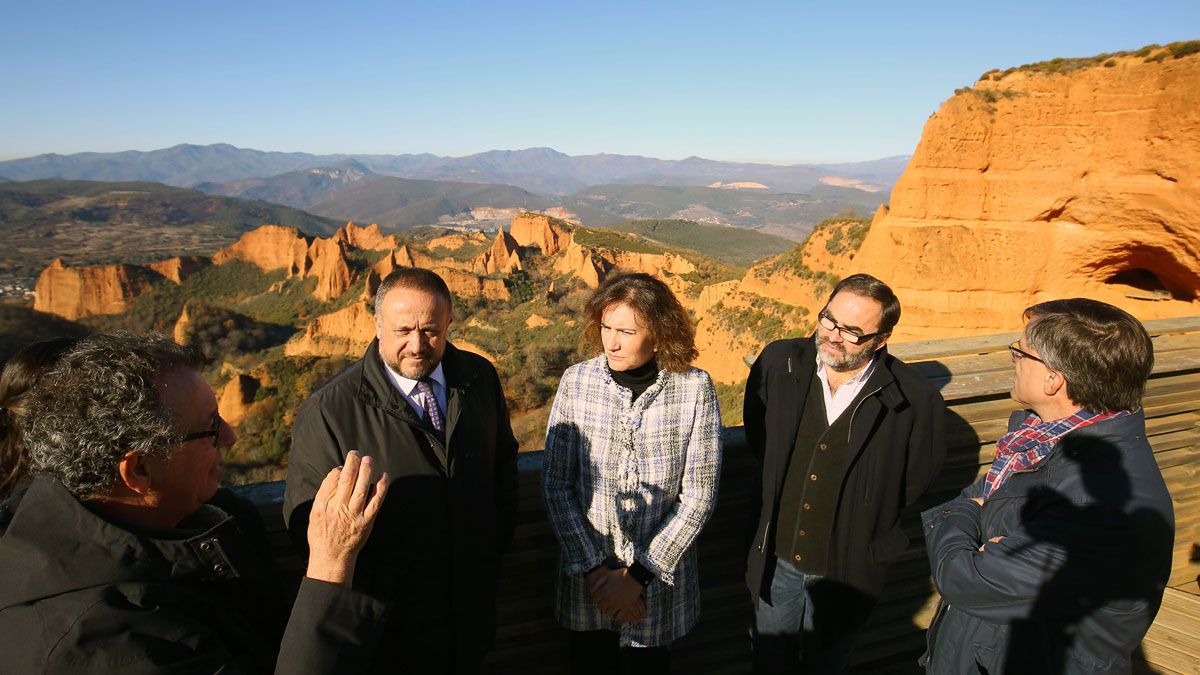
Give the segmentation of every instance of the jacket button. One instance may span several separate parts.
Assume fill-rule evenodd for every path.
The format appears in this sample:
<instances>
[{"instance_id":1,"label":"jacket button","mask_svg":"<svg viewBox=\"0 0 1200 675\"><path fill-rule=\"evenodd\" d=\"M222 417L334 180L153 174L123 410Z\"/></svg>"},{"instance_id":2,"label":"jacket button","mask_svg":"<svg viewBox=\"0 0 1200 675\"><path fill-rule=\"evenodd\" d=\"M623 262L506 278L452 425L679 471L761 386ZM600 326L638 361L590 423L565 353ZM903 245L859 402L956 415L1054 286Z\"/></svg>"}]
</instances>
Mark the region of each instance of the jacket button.
<instances>
[{"instance_id":1,"label":"jacket button","mask_svg":"<svg viewBox=\"0 0 1200 675\"><path fill-rule=\"evenodd\" d=\"M802 560L802 556L798 554L794 556L794 560L798 562Z\"/></svg>"},{"instance_id":2,"label":"jacket button","mask_svg":"<svg viewBox=\"0 0 1200 675\"><path fill-rule=\"evenodd\" d=\"M813 474L809 476L811 481L816 481L818 478L819 477L815 474Z\"/></svg>"},{"instance_id":3,"label":"jacket button","mask_svg":"<svg viewBox=\"0 0 1200 675\"><path fill-rule=\"evenodd\" d=\"M823 451L826 450L827 450L827 444L822 443L822 444L819 445L819 449Z\"/></svg>"},{"instance_id":4,"label":"jacket button","mask_svg":"<svg viewBox=\"0 0 1200 675\"><path fill-rule=\"evenodd\" d=\"M805 535L806 537L806 531L802 529L798 531L798 536L804 537Z\"/></svg>"},{"instance_id":5,"label":"jacket button","mask_svg":"<svg viewBox=\"0 0 1200 675\"><path fill-rule=\"evenodd\" d=\"M809 510L813 509L811 504L807 502L803 504L803 509L805 510Z\"/></svg>"}]
</instances>

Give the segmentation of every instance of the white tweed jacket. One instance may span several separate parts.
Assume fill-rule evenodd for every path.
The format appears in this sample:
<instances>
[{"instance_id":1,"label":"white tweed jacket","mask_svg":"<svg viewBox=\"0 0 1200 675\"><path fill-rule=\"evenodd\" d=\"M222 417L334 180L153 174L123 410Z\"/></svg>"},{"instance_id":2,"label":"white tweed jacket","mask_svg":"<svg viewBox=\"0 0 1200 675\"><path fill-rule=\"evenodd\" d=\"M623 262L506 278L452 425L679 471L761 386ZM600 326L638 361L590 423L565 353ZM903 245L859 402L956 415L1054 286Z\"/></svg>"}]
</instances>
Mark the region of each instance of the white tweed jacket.
<instances>
[{"instance_id":1,"label":"white tweed jacket","mask_svg":"<svg viewBox=\"0 0 1200 675\"><path fill-rule=\"evenodd\" d=\"M613 381L603 355L569 367L562 376L548 423L542 479L544 503L550 524L561 544L556 614L560 623L572 630L618 630L622 646L659 646L668 644L693 628L699 613L699 588L695 542L716 503L721 458L720 417L714 388L707 373L694 367L683 373L660 371L657 380L634 402L630 391ZM628 567L636 560L656 575L646 591L646 617L636 625L623 625L610 620L593 604L583 575L609 560Z\"/></svg>"}]
</instances>

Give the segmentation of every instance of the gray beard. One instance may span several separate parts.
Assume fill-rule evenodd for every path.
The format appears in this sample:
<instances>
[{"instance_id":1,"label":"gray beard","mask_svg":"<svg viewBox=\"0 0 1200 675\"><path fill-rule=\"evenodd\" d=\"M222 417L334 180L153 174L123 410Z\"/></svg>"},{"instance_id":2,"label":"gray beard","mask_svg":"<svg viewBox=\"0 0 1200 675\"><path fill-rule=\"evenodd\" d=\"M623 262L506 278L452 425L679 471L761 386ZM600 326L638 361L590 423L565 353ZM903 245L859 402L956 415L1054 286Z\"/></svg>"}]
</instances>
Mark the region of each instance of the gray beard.
<instances>
[{"instance_id":1,"label":"gray beard","mask_svg":"<svg viewBox=\"0 0 1200 675\"><path fill-rule=\"evenodd\" d=\"M818 348L829 341L817 335L816 340L818 358L825 367L835 371L842 372L854 371L864 366L874 354L875 349L865 349L857 354L846 353L839 357L831 357Z\"/></svg>"}]
</instances>

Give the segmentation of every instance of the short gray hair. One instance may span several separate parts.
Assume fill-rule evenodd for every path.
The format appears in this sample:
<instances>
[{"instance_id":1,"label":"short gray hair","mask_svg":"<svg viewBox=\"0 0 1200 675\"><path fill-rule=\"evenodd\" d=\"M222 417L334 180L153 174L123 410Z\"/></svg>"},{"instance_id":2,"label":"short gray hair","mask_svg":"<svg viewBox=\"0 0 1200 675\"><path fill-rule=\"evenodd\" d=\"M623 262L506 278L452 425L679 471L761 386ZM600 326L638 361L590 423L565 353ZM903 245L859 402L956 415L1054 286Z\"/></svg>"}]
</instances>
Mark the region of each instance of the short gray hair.
<instances>
[{"instance_id":1,"label":"short gray hair","mask_svg":"<svg viewBox=\"0 0 1200 675\"><path fill-rule=\"evenodd\" d=\"M175 367L199 369L204 359L199 353L156 333L141 335L125 332L88 336L67 352L30 392L32 414L27 417L24 438L33 471L54 477L80 499L111 493L117 484L119 459L130 451L167 458L180 446L183 434L153 387L157 378Z\"/></svg>"}]
</instances>

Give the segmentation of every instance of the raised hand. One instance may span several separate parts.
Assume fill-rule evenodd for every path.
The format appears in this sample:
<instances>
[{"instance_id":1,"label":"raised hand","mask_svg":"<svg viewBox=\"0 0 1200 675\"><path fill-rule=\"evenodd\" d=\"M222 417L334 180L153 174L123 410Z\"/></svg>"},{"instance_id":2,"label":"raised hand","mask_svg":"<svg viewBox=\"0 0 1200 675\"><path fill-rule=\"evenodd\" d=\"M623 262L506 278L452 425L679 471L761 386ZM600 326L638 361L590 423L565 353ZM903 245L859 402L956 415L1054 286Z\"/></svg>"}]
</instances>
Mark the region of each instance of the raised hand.
<instances>
[{"instance_id":1,"label":"raised hand","mask_svg":"<svg viewBox=\"0 0 1200 675\"><path fill-rule=\"evenodd\" d=\"M370 534L375 519L385 498L389 482L386 473L372 484L373 467L371 457L361 457L358 452L352 451L347 454L344 466L332 469L323 481L315 497L310 514L307 535L310 553L306 577L350 587L357 556Z\"/></svg>"}]
</instances>

